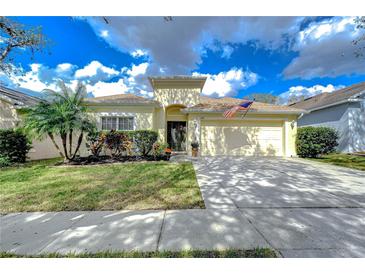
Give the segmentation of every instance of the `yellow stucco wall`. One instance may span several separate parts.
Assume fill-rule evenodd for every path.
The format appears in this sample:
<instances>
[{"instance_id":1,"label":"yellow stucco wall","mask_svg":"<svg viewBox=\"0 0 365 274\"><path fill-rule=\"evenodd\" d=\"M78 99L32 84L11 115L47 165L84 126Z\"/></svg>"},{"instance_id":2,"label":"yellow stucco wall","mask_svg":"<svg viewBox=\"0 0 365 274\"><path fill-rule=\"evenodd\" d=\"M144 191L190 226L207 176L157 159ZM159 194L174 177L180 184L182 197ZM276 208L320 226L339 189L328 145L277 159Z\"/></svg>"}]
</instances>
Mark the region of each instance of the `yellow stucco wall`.
<instances>
[{"instance_id":1,"label":"yellow stucco wall","mask_svg":"<svg viewBox=\"0 0 365 274\"><path fill-rule=\"evenodd\" d=\"M126 116L135 118L135 130L146 129L151 129L149 130L155 129L154 122L154 108L149 106L93 106L89 106L89 112L94 119L97 124L98 128L101 129L101 117Z\"/></svg>"},{"instance_id":2,"label":"yellow stucco wall","mask_svg":"<svg viewBox=\"0 0 365 274\"><path fill-rule=\"evenodd\" d=\"M188 88L178 87L175 87L171 88L165 88L155 89L154 92L155 100L159 101L162 105L164 107L166 107L172 105L183 105L187 107L189 107L198 104L200 100L200 88Z\"/></svg>"}]
</instances>

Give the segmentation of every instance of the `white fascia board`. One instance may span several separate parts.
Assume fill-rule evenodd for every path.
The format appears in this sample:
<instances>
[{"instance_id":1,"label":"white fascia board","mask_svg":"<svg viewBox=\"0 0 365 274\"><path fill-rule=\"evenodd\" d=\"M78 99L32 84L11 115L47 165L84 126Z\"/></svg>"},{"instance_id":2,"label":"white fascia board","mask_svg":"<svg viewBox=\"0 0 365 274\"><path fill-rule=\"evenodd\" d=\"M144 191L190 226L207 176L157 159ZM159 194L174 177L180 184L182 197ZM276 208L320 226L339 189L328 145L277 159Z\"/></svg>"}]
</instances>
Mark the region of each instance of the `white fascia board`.
<instances>
[{"instance_id":1,"label":"white fascia board","mask_svg":"<svg viewBox=\"0 0 365 274\"><path fill-rule=\"evenodd\" d=\"M350 98L348 99L343 100L330 104L315 108L307 110L310 112L311 112L323 109L330 107L339 105L350 102L360 102L364 100L365 99L359 99L355 98L355 99Z\"/></svg>"},{"instance_id":2,"label":"white fascia board","mask_svg":"<svg viewBox=\"0 0 365 274\"><path fill-rule=\"evenodd\" d=\"M297 111L298 110L286 111L282 110L272 111L258 110L260 111L249 110L249 113L254 114L293 114L297 114L299 115L303 113L308 113L310 112L305 110ZM216 110L191 110L193 111L185 110L181 110L181 112L188 113L224 113L224 111ZM237 113L243 113L245 112L241 111Z\"/></svg>"}]
</instances>

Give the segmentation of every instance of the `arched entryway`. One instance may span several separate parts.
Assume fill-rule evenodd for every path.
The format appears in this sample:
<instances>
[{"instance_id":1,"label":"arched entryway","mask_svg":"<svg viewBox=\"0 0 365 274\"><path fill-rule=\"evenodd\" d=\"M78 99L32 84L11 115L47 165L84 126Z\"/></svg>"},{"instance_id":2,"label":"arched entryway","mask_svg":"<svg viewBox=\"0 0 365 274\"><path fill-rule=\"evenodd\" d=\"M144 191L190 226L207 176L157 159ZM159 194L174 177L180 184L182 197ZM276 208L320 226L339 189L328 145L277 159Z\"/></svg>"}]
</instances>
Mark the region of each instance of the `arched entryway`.
<instances>
[{"instance_id":1,"label":"arched entryway","mask_svg":"<svg viewBox=\"0 0 365 274\"><path fill-rule=\"evenodd\" d=\"M187 115L180 111L186 107L183 105L171 105L166 108L166 139L169 146L173 151L181 152L186 151L187 145L187 133L188 127L187 123L188 123Z\"/></svg>"}]
</instances>

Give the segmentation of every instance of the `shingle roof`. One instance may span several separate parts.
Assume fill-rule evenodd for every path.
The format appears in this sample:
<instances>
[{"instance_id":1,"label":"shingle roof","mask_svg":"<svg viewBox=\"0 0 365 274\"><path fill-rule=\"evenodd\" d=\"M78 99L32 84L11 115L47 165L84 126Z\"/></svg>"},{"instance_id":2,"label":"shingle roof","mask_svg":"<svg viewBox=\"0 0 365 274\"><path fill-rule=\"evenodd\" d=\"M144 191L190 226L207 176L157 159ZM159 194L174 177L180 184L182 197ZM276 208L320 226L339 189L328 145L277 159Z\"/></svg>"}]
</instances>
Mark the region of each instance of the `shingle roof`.
<instances>
[{"instance_id":1,"label":"shingle roof","mask_svg":"<svg viewBox=\"0 0 365 274\"><path fill-rule=\"evenodd\" d=\"M189 108L182 110L185 112L223 112L233 106L239 104L243 100L229 97L217 98L212 98L204 96L201 96L201 103ZM258 102L254 102L249 110L252 112L277 113L290 113L297 114L304 113L307 111L291 107L280 105L275 105L264 103Z\"/></svg>"},{"instance_id":2,"label":"shingle roof","mask_svg":"<svg viewBox=\"0 0 365 274\"><path fill-rule=\"evenodd\" d=\"M113 105L117 104L124 105L154 105L158 104L158 102L154 100L132 94L119 94L117 95L105 96L85 99L85 103L88 104L109 104Z\"/></svg>"},{"instance_id":3,"label":"shingle roof","mask_svg":"<svg viewBox=\"0 0 365 274\"><path fill-rule=\"evenodd\" d=\"M88 105L98 104L115 105L160 105L157 101L143 97L132 94L118 94L120 95L105 96L101 97L89 98L84 102ZM243 100L229 97L219 98L212 98L205 96L201 96L200 99L201 103L189 108L185 108L182 112L222 112L235 105L241 102ZM274 105L257 102L254 102L250 110L254 112L279 113L301 113L306 111L291 107L278 105Z\"/></svg>"},{"instance_id":4,"label":"shingle roof","mask_svg":"<svg viewBox=\"0 0 365 274\"><path fill-rule=\"evenodd\" d=\"M148 77L150 83L153 88L160 87L167 83L171 86L171 83L179 83L183 82L186 85L194 85L200 88L200 89L204 89L203 88L207 79L207 77L203 76L196 76L182 75L179 75L175 76L164 76Z\"/></svg>"},{"instance_id":5,"label":"shingle roof","mask_svg":"<svg viewBox=\"0 0 365 274\"><path fill-rule=\"evenodd\" d=\"M14 106L21 107L32 106L36 104L41 101L41 99L34 97L18 91L2 86L0 86L0 98L4 99L10 103Z\"/></svg>"},{"instance_id":6,"label":"shingle roof","mask_svg":"<svg viewBox=\"0 0 365 274\"><path fill-rule=\"evenodd\" d=\"M291 104L288 106L296 107L308 110L325 107L334 104L349 100L350 98L355 97L361 93L365 91L365 82L362 82L330 93L322 93L318 95L311 97L299 102Z\"/></svg>"}]
</instances>

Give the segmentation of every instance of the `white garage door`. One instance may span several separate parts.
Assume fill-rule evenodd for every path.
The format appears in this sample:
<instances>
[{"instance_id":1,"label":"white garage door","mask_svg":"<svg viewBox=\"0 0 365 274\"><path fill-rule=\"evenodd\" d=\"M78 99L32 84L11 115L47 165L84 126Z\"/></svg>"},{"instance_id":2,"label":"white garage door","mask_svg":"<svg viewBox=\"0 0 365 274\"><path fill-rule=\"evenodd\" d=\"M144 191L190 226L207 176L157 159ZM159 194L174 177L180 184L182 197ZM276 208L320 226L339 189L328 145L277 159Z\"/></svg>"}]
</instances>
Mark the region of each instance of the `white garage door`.
<instances>
[{"instance_id":1,"label":"white garage door","mask_svg":"<svg viewBox=\"0 0 365 274\"><path fill-rule=\"evenodd\" d=\"M259 122L227 121L223 121L219 120L215 121L204 121L203 119L201 126L201 153L203 156L224 155L246 155L269 156L283 156L283 137L282 122Z\"/></svg>"}]
</instances>

